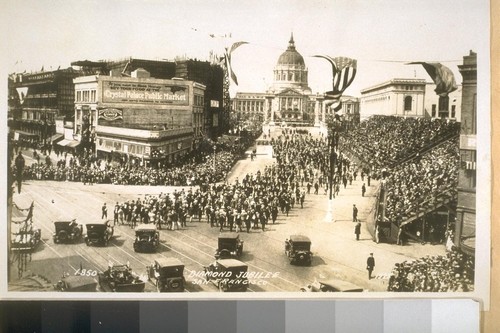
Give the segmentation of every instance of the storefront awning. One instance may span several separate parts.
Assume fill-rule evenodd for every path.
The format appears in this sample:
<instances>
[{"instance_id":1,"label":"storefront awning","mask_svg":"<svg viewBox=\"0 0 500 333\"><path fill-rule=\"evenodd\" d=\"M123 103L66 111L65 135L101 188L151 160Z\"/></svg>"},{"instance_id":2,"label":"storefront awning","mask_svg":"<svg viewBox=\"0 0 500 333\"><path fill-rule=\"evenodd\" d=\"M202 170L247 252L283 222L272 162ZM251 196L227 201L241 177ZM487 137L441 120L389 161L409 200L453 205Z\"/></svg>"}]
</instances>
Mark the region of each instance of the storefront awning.
<instances>
[{"instance_id":1,"label":"storefront awning","mask_svg":"<svg viewBox=\"0 0 500 333\"><path fill-rule=\"evenodd\" d=\"M15 130L15 134L17 133L18 135L29 136L34 137L38 136L38 134L30 133L25 131L19 130Z\"/></svg>"},{"instance_id":2,"label":"storefront awning","mask_svg":"<svg viewBox=\"0 0 500 333\"><path fill-rule=\"evenodd\" d=\"M74 141L70 141L67 146L73 148L79 145L80 143L80 141L78 141L72 140Z\"/></svg>"},{"instance_id":3,"label":"storefront awning","mask_svg":"<svg viewBox=\"0 0 500 333\"><path fill-rule=\"evenodd\" d=\"M50 137L50 142L55 142L64 136L65 135L61 134L57 133L59 134L55 134Z\"/></svg>"},{"instance_id":4,"label":"storefront awning","mask_svg":"<svg viewBox=\"0 0 500 333\"><path fill-rule=\"evenodd\" d=\"M73 140L64 139L56 143L61 146L66 146L72 148L73 148L79 145L81 141Z\"/></svg>"},{"instance_id":5,"label":"storefront awning","mask_svg":"<svg viewBox=\"0 0 500 333\"><path fill-rule=\"evenodd\" d=\"M73 140L62 139L64 140L59 141L57 144L61 146L66 146Z\"/></svg>"}]
</instances>

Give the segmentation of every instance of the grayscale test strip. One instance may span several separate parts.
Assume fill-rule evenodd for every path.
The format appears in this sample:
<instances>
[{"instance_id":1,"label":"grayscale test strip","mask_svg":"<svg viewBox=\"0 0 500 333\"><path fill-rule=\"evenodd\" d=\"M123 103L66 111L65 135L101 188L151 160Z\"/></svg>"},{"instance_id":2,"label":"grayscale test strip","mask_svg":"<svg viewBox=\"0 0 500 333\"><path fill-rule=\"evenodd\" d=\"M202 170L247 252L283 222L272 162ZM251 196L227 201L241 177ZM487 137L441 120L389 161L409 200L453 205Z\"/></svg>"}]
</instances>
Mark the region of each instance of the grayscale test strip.
<instances>
[{"instance_id":1,"label":"grayscale test strip","mask_svg":"<svg viewBox=\"0 0 500 333\"><path fill-rule=\"evenodd\" d=\"M428 333L465 332L470 333L479 332L479 303L467 299L457 300L421 300L249 300L229 301L225 300L195 301L74 301L62 302L48 301L26 302L17 301L0 303L0 332L7 332L143 332L196 333L200 332L239 333L270 332L275 333L288 333L311 332L319 333L348 332L378 332L390 333L403 332Z\"/></svg>"}]
</instances>

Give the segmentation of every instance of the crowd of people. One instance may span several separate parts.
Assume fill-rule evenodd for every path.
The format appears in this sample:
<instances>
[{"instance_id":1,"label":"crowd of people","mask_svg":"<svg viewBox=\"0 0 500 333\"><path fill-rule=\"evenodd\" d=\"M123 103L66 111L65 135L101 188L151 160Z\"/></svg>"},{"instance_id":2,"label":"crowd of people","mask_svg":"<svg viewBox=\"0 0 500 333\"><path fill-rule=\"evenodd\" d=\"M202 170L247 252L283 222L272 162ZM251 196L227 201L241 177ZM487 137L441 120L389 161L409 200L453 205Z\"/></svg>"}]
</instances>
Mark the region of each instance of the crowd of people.
<instances>
[{"instance_id":1,"label":"crowd of people","mask_svg":"<svg viewBox=\"0 0 500 333\"><path fill-rule=\"evenodd\" d=\"M155 223L158 227L173 230L186 227L188 222L201 222L203 217L211 227L216 227L222 230L249 232L254 229L265 231L268 224L276 222L278 214L288 215L295 206L303 207L306 195L305 191L299 184L297 179L293 176L296 172L293 166L276 164L266 167L262 173L259 171L255 174L247 174L241 181L237 179L234 183L220 183L194 189L175 191L171 194L161 194L157 196L148 196L142 201L138 199L116 204L114 212L115 223L126 223L133 227L138 223Z\"/></svg>"},{"instance_id":2,"label":"crowd of people","mask_svg":"<svg viewBox=\"0 0 500 333\"><path fill-rule=\"evenodd\" d=\"M341 136L340 145L341 149L349 152L357 157L365 166L369 167L372 173L376 177L381 177L383 169L390 167L397 162L426 147L440 139L458 134L460 130L460 123L439 119L420 118L388 116L374 116L363 123L364 125L349 131Z\"/></svg>"},{"instance_id":3,"label":"crowd of people","mask_svg":"<svg viewBox=\"0 0 500 333\"><path fill-rule=\"evenodd\" d=\"M385 218L389 221L399 223L403 220L408 217L411 212L417 211L421 208L431 208L435 206L439 197L444 195L449 198L456 196L458 180L458 170L459 156L458 141L456 138L448 141L443 144L436 147L425 153L422 157L407 163L401 164L391 170L386 180L386 191Z\"/></svg>"},{"instance_id":4,"label":"crowd of people","mask_svg":"<svg viewBox=\"0 0 500 333\"><path fill-rule=\"evenodd\" d=\"M49 180L82 182L86 184L104 183L124 185L171 185L182 186L197 185L215 182L223 181L233 165L239 159L246 149L245 142L229 147L225 147L221 144L217 152L213 155L212 148L194 152L177 163L166 166L154 167L144 165L142 161L136 159L112 158L111 153L108 157L98 158L88 150L84 150L80 153L73 155L55 150L57 162L53 162L50 157L51 149L46 147L39 151L33 149L33 163L24 167L23 174L23 180ZM16 151L21 147L13 146ZM16 173L15 166L12 171Z\"/></svg>"},{"instance_id":5,"label":"crowd of people","mask_svg":"<svg viewBox=\"0 0 500 333\"><path fill-rule=\"evenodd\" d=\"M474 262L473 258L457 251L453 250L442 256L429 256L416 260L397 263L392 271L388 285L388 291L397 292L466 292L474 290Z\"/></svg>"}]
</instances>

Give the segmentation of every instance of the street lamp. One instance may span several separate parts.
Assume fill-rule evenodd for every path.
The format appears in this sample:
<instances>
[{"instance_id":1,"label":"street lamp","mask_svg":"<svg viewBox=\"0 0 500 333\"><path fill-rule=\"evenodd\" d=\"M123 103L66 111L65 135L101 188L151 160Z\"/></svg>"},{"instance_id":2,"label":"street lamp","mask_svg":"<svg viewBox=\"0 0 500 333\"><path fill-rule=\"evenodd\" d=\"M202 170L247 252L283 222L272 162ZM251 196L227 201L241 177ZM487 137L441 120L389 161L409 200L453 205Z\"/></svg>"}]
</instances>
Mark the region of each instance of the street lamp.
<instances>
[{"instance_id":1,"label":"street lamp","mask_svg":"<svg viewBox=\"0 0 500 333\"><path fill-rule=\"evenodd\" d=\"M216 146L214 142L213 151L213 169L214 175L215 177L216 167Z\"/></svg>"}]
</instances>

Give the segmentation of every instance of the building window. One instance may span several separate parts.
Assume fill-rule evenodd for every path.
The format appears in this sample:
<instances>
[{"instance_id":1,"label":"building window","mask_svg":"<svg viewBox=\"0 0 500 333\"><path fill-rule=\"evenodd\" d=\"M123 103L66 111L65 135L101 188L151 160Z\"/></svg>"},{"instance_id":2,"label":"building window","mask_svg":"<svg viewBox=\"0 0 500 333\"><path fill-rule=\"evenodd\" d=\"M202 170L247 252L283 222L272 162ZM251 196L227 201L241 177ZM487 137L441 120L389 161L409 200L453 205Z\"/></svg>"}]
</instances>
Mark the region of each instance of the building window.
<instances>
[{"instance_id":1,"label":"building window","mask_svg":"<svg viewBox=\"0 0 500 333\"><path fill-rule=\"evenodd\" d=\"M454 105L452 105L451 110L451 118L455 118L456 116L456 106Z\"/></svg>"},{"instance_id":2,"label":"building window","mask_svg":"<svg viewBox=\"0 0 500 333\"><path fill-rule=\"evenodd\" d=\"M432 104L432 117L436 117L436 104Z\"/></svg>"},{"instance_id":3,"label":"building window","mask_svg":"<svg viewBox=\"0 0 500 333\"><path fill-rule=\"evenodd\" d=\"M96 102L96 90L91 90L91 102Z\"/></svg>"},{"instance_id":4,"label":"building window","mask_svg":"<svg viewBox=\"0 0 500 333\"><path fill-rule=\"evenodd\" d=\"M76 97L76 101L79 102L83 101L82 100L82 93L81 91L77 91Z\"/></svg>"},{"instance_id":5,"label":"building window","mask_svg":"<svg viewBox=\"0 0 500 333\"><path fill-rule=\"evenodd\" d=\"M404 111L411 111L412 109L412 97L410 96L406 96L404 100Z\"/></svg>"}]
</instances>

